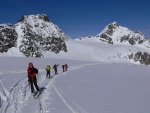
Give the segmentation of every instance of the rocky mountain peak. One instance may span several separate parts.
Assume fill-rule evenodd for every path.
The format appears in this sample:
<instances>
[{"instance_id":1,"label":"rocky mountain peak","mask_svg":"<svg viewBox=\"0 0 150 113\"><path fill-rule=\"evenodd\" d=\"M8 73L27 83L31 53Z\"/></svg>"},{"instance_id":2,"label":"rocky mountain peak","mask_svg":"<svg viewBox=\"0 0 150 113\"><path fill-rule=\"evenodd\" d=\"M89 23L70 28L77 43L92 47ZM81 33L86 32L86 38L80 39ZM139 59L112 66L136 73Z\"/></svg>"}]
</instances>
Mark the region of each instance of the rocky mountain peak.
<instances>
[{"instance_id":1,"label":"rocky mountain peak","mask_svg":"<svg viewBox=\"0 0 150 113\"><path fill-rule=\"evenodd\" d=\"M117 22L114 22L110 24L106 27L109 29L114 29L120 26L118 24Z\"/></svg>"},{"instance_id":2,"label":"rocky mountain peak","mask_svg":"<svg viewBox=\"0 0 150 113\"><path fill-rule=\"evenodd\" d=\"M103 31L99 34L97 35L97 39L98 38L103 41L111 44L128 43L132 45L137 44L141 44L143 43L145 39L143 34L139 31L138 30L132 31L125 27L119 26L120 25L116 22L114 22L110 24L105 27Z\"/></svg>"},{"instance_id":3,"label":"rocky mountain peak","mask_svg":"<svg viewBox=\"0 0 150 113\"><path fill-rule=\"evenodd\" d=\"M36 15L25 15L21 17L18 21L18 23L14 25L4 24L0 25L0 52L7 52L9 48L16 47L22 53L26 56L29 57L44 57L43 54L43 52L50 51L56 53L56 54L60 52L61 51L67 52L67 47L65 41L69 40L69 37L57 26L51 22L49 20L47 15L43 14L38 14Z\"/></svg>"},{"instance_id":4,"label":"rocky mountain peak","mask_svg":"<svg viewBox=\"0 0 150 113\"><path fill-rule=\"evenodd\" d=\"M39 20L38 19L46 22L50 22L50 21L47 15L43 14L39 14L35 15L24 15L17 21L20 22L24 22L29 19L35 20Z\"/></svg>"}]
</instances>

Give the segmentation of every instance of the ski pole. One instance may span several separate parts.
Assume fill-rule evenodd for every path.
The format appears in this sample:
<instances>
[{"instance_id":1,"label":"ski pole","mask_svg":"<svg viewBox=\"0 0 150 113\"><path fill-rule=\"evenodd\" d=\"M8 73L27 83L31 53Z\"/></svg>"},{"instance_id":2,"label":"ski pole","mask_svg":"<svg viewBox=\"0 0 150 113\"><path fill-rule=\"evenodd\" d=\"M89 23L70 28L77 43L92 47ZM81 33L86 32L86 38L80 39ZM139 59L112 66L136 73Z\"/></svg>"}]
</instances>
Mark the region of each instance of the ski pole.
<instances>
[{"instance_id":1,"label":"ski pole","mask_svg":"<svg viewBox=\"0 0 150 113\"><path fill-rule=\"evenodd\" d=\"M38 81L39 83L39 75L37 73Z\"/></svg>"}]
</instances>

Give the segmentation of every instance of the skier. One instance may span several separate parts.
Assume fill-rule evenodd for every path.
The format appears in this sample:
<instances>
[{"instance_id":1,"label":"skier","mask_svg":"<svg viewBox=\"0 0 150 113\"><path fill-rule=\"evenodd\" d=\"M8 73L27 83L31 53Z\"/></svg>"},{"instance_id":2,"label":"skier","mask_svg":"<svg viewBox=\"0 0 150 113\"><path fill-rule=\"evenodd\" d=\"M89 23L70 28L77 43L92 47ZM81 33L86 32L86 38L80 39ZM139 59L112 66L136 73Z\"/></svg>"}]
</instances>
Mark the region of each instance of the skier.
<instances>
[{"instance_id":1,"label":"skier","mask_svg":"<svg viewBox=\"0 0 150 113\"><path fill-rule=\"evenodd\" d=\"M65 65L62 65L62 69L64 73L65 70Z\"/></svg>"},{"instance_id":2,"label":"skier","mask_svg":"<svg viewBox=\"0 0 150 113\"><path fill-rule=\"evenodd\" d=\"M59 64L58 65L54 64L53 68L56 76L57 73L58 75L57 71L57 66L58 68Z\"/></svg>"},{"instance_id":3,"label":"skier","mask_svg":"<svg viewBox=\"0 0 150 113\"><path fill-rule=\"evenodd\" d=\"M47 73L46 78L50 78L50 69L51 69L50 65L47 65L46 67L46 71Z\"/></svg>"},{"instance_id":4,"label":"skier","mask_svg":"<svg viewBox=\"0 0 150 113\"><path fill-rule=\"evenodd\" d=\"M69 70L68 69L68 66L66 62L65 67L65 71Z\"/></svg>"},{"instance_id":5,"label":"skier","mask_svg":"<svg viewBox=\"0 0 150 113\"><path fill-rule=\"evenodd\" d=\"M34 97L35 95L36 94L40 94L40 92L39 88L37 84L37 81L36 74L38 74L38 69L34 68L33 64L34 63L30 62L27 70L28 76L29 81L28 79L29 83L30 81L31 88L31 92ZM35 92L33 85L33 83L37 91Z\"/></svg>"}]
</instances>

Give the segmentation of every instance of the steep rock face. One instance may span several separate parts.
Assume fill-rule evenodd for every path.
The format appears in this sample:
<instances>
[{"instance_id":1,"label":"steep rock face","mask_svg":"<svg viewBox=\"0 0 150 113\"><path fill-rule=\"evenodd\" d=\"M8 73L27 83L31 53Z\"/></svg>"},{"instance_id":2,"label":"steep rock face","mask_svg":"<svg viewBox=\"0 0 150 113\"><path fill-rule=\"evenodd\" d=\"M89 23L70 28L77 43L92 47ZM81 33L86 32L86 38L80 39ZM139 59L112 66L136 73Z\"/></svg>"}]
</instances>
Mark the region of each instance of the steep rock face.
<instances>
[{"instance_id":1,"label":"steep rock face","mask_svg":"<svg viewBox=\"0 0 150 113\"><path fill-rule=\"evenodd\" d=\"M49 51L56 53L56 54L60 52L61 51L67 52L67 47L65 41L67 41L70 39L64 32L51 22L50 21L47 16L48 15L41 15L37 14L39 15L32 15L22 16L21 19L19 19L17 24L13 25L7 24L1 24L0 27L0 53L7 52L9 48L15 47L26 56L29 57L44 57L42 52Z\"/></svg>"},{"instance_id":2,"label":"steep rock face","mask_svg":"<svg viewBox=\"0 0 150 113\"><path fill-rule=\"evenodd\" d=\"M140 31L136 30L137 31L132 31L125 27L119 26L118 23L114 22L112 23L105 27L105 28L101 33L96 36L98 38L101 40L111 44L119 44L124 43L128 44L127 43L131 45L137 44L142 45L146 47L150 47L149 44L150 46L150 42L144 38L144 36ZM148 43L148 45L146 44L145 46L145 43Z\"/></svg>"},{"instance_id":3,"label":"steep rock face","mask_svg":"<svg viewBox=\"0 0 150 113\"><path fill-rule=\"evenodd\" d=\"M17 25L19 24L21 26L21 30L22 29L24 34L29 31L31 31L40 36L44 38L53 36L57 37L61 37L64 40L68 40L69 38L64 32L51 22L49 20L47 16L48 15L41 15L37 14L39 15L26 15L25 17L25 15L21 17L22 18L18 20L18 24Z\"/></svg>"},{"instance_id":4,"label":"steep rock face","mask_svg":"<svg viewBox=\"0 0 150 113\"><path fill-rule=\"evenodd\" d=\"M30 15L26 16L21 16L23 17L19 20L18 21L16 29L20 29L18 30L17 30L20 39L18 41L19 51L23 53L24 53L25 56L30 57L28 56L37 57L44 57L42 53L42 51L51 51L55 53L59 53L61 51L67 52L67 47L65 43L65 41L69 40L69 37L61 30L55 25L49 21L48 17L45 15Z\"/></svg>"},{"instance_id":5,"label":"steep rock face","mask_svg":"<svg viewBox=\"0 0 150 113\"><path fill-rule=\"evenodd\" d=\"M14 28L16 26L12 25L9 25L4 24L0 25L0 53L7 52L9 48L10 49L12 47L16 47L17 39L18 36Z\"/></svg>"},{"instance_id":6,"label":"steep rock face","mask_svg":"<svg viewBox=\"0 0 150 113\"><path fill-rule=\"evenodd\" d=\"M130 60L131 58L134 62L138 62L139 60L140 64L149 65L150 65L150 54L146 52L142 52L138 51L140 52L132 53L129 55L128 56Z\"/></svg>"}]
</instances>

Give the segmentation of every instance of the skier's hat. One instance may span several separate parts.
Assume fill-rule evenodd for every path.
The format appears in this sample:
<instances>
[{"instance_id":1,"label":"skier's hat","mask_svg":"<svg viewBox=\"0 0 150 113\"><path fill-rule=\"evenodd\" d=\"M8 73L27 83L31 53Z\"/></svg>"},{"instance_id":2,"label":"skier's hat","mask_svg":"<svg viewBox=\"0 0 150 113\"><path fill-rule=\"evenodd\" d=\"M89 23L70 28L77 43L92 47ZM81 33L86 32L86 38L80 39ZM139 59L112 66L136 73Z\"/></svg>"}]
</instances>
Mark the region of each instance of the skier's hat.
<instances>
[{"instance_id":1,"label":"skier's hat","mask_svg":"<svg viewBox=\"0 0 150 113\"><path fill-rule=\"evenodd\" d=\"M29 66L33 66L33 63L31 62L29 62Z\"/></svg>"}]
</instances>

